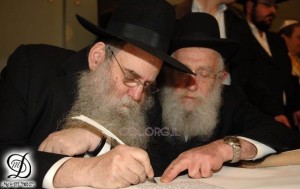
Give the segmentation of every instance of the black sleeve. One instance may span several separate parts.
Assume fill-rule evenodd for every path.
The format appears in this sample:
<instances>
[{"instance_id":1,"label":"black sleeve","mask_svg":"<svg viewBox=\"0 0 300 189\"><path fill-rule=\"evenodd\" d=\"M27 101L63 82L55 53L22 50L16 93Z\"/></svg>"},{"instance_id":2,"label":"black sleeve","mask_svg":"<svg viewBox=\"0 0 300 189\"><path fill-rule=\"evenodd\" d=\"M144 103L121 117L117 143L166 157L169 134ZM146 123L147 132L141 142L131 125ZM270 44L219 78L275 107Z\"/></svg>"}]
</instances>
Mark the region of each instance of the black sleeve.
<instances>
[{"instance_id":1,"label":"black sleeve","mask_svg":"<svg viewBox=\"0 0 300 189\"><path fill-rule=\"evenodd\" d=\"M10 143L17 144L21 145L26 143L26 135L29 135L28 127L25 126L27 121L26 116L27 107L26 102L28 88L28 84L29 66L27 57L23 55L26 54L26 50L21 45L10 57L7 66L3 69L1 73L0 88L0 118L1 126L0 139L0 143Z\"/></svg>"},{"instance_id":2,"label":"black sleeve","mask_svg":"<svg viewBox=\"0 0 300 189\"><path fill-rule=\"evenodd\" d=\"M1 170L3 170L1 176L1 182L9 181L11 182L23 180L22 181L34 182L36 188L42 188L43 179L48 171L54 163L66 156L55 154L48 153L44 152L39 152L32 148L28 147L6 147L0 147L1 157ZM21 168L23 172L18 173ZM19 163L19 165L16 164Z\"/></svg>"},{"instance_id":3,"label":"black sleeve","mask_svg":"<svg viewBox=\"0 0 300 189\"><path fill-rule=\"evenodd\" d=\"M53 164L64 156L42 152L38 152L37 148L41 142L45 137L56 129L56 125L51 123L52 117L48 110L52 109L51 100L51 93L49 89L49 83L55 81L57 67L56 63L67 58L71 52L61 49L45 45L20 45L9 58L7 65L1 72L0 85L0 136L0 152L2 166L5 166L8 154L13 153L22 155L29 153L25 156L31 158L33 181L35 181L38 187L36 188L41 188L44 176ZM7 179L6 171L1 173L3 178ZM5 167L0 170L7 170Z\"/></svg>"}]
</instances>

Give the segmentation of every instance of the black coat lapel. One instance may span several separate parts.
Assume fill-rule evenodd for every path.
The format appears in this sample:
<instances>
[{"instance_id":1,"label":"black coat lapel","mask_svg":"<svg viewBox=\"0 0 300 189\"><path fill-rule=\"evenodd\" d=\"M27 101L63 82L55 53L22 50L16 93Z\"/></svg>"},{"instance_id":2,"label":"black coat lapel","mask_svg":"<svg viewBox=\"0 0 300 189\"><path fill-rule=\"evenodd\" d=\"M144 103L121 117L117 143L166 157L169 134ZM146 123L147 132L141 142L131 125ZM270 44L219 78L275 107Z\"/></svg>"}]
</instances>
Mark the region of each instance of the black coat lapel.
<instances>
[{"instance_id":1,"label":"black coat lapel","mask_svg":"<svg viewBox=\"0 0 300 189\"><path fill-rule=\"evenodd\" d=\"M88 68L88 61L87 56L88 49L84 49L76 53L69 58L63 63L61 67L63 72L61 76L62 77L58 77L53 87L53 95L54 115L57 119L55 120L62 120L63 118L66 114L71 108L74 102L77 92L77 83L78 77L81 71L89 69Z\"/></svg>"}]
</instances>

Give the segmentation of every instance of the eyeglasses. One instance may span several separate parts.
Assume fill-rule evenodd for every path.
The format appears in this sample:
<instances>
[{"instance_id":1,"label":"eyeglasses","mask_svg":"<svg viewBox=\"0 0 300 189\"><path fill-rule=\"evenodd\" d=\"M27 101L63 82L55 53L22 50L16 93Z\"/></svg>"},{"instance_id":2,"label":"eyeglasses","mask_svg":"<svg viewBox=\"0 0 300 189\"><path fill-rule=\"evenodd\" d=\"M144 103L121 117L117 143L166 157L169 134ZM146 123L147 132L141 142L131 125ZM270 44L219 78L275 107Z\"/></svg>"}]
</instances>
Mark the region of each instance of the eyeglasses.
<instances>
[{"instance_id":1,"label":"eyeglasses","mask_svg":"<svg viewBox=\"0 0 300 189\"><path fill-rule=\"evenodd\" d=\"M124 76L123 80L123 84L126 86L131 88L136 87L142 85L145 90L146 88L148 92L152 94L154 94L158 92L159 90L155 85L147 81L146 82L142 82L140 79L130 76L127 75L119 62L116 57L114 53L109 46L108 48L116 61Z\"/></svg>"},{"instance_id":2,"label":"eyeglasses","mask_svg":"<svg viewBox=\"0 0 300 189\"><path fill-rule=\"evenodd\" d=\"M214 79L223 77L225 73L224 74L224 70L221 70L217 72L214 72L210 70L203 68L198 68L194 73L196 78L198 78L200 80L205 81L209 79ZM183 73L185 72L176 71L177 75L178 75L177 79L179 79L183 81L188 81L192 76L191 74Z\"/></svg>"},{"instance_id":3,"label":"eyeglasses","mask_svg":"<svg viewBox=\"0 0 300 189\"><path fill-rule=\"evenodd\" d=\"M262 4L267 7L270 8L274 6L276 10L277 8L278 10L278 7L275 0L258 0L257 3Z\"/></svg>"},{"instance_id":4,"label":"eyeglasses","mask_svg":"<svg viewBox=\"0 0 300 189\"><path fill-rule=\"evenodd\" d=\"M208 70L204 68L200 68L194 72L196 75L196 77L203 79L209 78L214 79L222 77L224 73L224 70L221 70L217 72L214 72L210 70Z\"/></svg>"}]
</instances>

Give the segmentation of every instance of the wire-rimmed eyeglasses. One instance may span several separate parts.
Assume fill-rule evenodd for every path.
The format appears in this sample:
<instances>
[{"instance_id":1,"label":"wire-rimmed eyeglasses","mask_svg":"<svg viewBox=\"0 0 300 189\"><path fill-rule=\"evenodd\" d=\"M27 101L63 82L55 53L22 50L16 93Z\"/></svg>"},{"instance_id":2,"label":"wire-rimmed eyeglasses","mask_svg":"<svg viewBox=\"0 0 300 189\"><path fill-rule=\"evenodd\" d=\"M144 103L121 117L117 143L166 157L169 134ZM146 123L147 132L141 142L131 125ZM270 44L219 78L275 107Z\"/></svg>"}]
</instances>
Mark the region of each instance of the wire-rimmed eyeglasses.
<instances>
[{"instance_id":1,"label":"wire-rimmed eyeglasses","mask_svg":"<svg viewBox=\"0 0 300 189\"><path fill-rule=\"evenodd\" d=\"M130 76L128 76L119 62L116 57L113 51L109 46L108 48L116 61L124 76L123 80L123 84L126 86L131 88L140 86L141 84L145 90L146 88L148 92L152 94L154 94L158 92L160 90L155 85L147 81L146 82L142 82L140 79Z\"/></svg>"},{"instance_id":2,"label":"wire-rimmed eyeglasses","mask_svg":"<svg viewBox=\"0 0 300 189\"><path fill-rule=\"evenodd\" d=\"M180 79L182 81L187 81L193 76L202 81L208 80L211 79L215 79L223 77L225 73L224 70L219 70L221 71L214 72L205 68L199 68L193 73L196 75L193 75L179 71L174 72L178 75L177 78L178 79Z\"/></svg>"}]
</instances>

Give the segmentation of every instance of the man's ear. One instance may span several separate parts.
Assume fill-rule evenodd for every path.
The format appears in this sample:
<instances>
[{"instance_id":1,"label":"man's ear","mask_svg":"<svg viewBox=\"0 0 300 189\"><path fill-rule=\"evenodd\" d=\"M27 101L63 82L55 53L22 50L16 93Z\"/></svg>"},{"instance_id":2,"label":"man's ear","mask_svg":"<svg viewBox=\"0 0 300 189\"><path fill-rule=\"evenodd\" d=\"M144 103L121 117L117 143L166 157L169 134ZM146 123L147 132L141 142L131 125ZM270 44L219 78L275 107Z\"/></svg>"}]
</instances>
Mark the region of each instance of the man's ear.
<instances>
[{"instance_id":1,"label":"man's ear","mask_svg":"<svg viewBox=\"0 0 300 189\"><path fill-rule=\"evenodd\" d=\"M94 44L90 50L88 57L89 67L92 71L96 70L101 63L105 60L105 44L103 42L99 42L95 44Z\"/></svg>"},{"instance_id":2,"label":"man's ear","mask_svg":"<svg viewBox=\"0 0 300 189\"><path fill-rule=\"evenodd\" d=\"M223 73L219 76L219 80L220 78L223 83L228 76L228 72L226 71L222 72Z\"/></svg>"}]
</instances>

